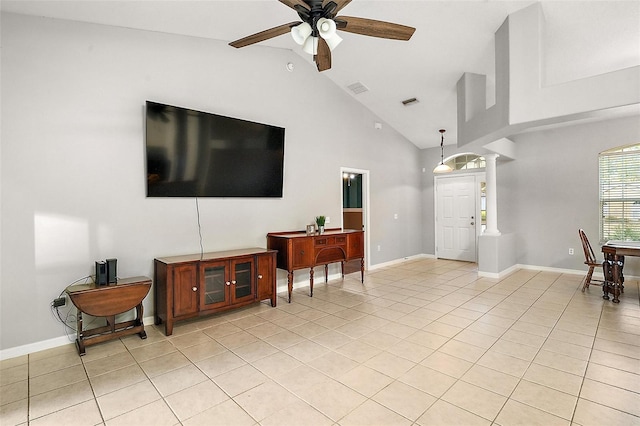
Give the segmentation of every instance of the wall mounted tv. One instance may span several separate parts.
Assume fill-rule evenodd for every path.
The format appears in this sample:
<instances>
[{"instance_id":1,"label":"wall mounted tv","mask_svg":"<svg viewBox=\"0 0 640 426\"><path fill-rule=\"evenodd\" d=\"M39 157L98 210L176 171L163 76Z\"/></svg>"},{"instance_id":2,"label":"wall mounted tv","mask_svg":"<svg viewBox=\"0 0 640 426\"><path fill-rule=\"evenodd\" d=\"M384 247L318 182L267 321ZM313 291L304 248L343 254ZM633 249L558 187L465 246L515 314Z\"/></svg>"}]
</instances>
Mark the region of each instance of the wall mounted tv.
<instances>
[{"instance_id":1,"label":"wall mounted tv","mask_svg":"<svg viewBox=\"0 0 640 426\"><path fill-rule=\"evenodd\" d=\"M146 106L146 131L145 135L147 174L147 197L282 197L283 191L284 156L284 128L147 101Z\"/></svg>"}]
</instances>

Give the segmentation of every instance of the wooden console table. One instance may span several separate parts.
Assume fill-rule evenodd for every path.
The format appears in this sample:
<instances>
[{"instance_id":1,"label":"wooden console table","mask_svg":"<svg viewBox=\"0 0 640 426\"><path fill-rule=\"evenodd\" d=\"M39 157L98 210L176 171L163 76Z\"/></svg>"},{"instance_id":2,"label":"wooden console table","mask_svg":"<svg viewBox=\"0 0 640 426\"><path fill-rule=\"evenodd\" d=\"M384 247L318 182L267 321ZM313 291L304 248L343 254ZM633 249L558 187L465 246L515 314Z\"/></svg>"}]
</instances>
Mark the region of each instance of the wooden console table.
<instances>
[{"instance_id":1,"label":"wooden console table","mask_svg":"<svg viewBox=\"0 0 640 426\"><path fill-rule=\"evenodd\" d=\"M77 336L76 343L79 354L83 356L86 352L85 347L113 339L137 333L144 340L147 336L144 330L142 302L151 288L151 279L143 276L128 278L118 279L117 283L108 285L84 284L70 286L65 290L78 311L77 316ZM107 325L83 331L82 314L98 317L105 317ZM128 311L134 308L136 309L136 319L119 323L115 323L115 316Z\"/></svg>"},{"instance_id":2,"label":"wooden console table","mask_svg":"<svg viewBox=\"0 0 640 426\"><path fill-rule=\"evenodd\" d=\"M640 257L640 242L618 241L609 241L602 246L602 251L605 259L603 265L605 280L603 287L603 298L609 300L609 293L613 293L613 303L619 303L619 296L623 289L623 284L624 280L623 275L624 256L631 256ZM611 266L611 272L607 271Z\"/></svg>"},{"instance_id":3,"label":"wooden console table","mask_svg":"<svg viewBox=\"0 0 640 426\"><path fill-rule=\"evenodd\" d=\"M341 262L343 277L344 275L344 262L359 259L361 267L361 282L364 282L364 232L360 230L343 230L337 229L327 229L324 233L308 235L303 231L268 233L267 238L267 248L278 250L276 267L288 271L288 299L290 303L293 286L294 270L310 268L310 296L313 296L314 266L325 265L325 283L328 278L328 264L332 263Z\"/></svg>"}]
</instances>

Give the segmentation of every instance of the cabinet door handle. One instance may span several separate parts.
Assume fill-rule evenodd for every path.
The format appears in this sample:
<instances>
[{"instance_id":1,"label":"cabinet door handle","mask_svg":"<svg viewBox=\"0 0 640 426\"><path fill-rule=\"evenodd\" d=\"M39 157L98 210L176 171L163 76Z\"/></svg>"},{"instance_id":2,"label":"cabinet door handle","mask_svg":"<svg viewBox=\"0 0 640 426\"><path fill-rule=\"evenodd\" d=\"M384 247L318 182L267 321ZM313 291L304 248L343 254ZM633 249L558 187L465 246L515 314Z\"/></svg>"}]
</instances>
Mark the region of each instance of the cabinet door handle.
<instances>
[{"instance_id":1,"label":"cabinet door handle","mask_svg":"<svg viewBox=\"0 0 640 426\"><path fill-rule=\"evenodd\" d=\"M231 283L228 281L225 283L227 286L230 286Z\"/></svg>"},{"instance_id":2,"label":"cabinet door handle","mask_svg":"<svg viewBox=\"0 0 640 426\"><path fill-rule=\"evenodd\" d=\"M193 286L195 287L192 287L192 291L196 292L197 291L197 287Z\"/></svg>"},{"instance_id":3,"label":"cabinet door handle","mask_svg":"<svg viewBox=\"0 0 640 426\"><path fill-rule=\"evenodd\" d=\"M231 283L231 284L235 285L236 284L236 280L232 280Z\"/></svg>"},{"instance_id":4,"label":"cabinet door handle","mask_svg":"<svg viewBox=\"0 0 640 426\"><path fill-rule=\"evenodd\" d=\"M261 275L260 273L258 276L258 279L262 279L263 277L262 273Z\"/></svg>"}]
</instances>

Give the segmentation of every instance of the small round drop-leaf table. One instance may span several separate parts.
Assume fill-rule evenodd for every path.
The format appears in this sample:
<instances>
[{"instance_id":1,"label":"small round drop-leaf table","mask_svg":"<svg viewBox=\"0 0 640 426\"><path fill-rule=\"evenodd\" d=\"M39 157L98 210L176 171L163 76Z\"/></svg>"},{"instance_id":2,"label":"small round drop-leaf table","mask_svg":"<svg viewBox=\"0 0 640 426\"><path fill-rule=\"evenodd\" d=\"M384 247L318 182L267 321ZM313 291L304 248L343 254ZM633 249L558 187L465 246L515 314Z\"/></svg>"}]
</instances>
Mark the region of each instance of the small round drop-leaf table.
<instances>
[{"instance_id":1,"label":"small round drop-leaf table","mask_svg":"<svg viewBox=\"0 0 640 426\"><path fill-rule=\"evenodd\" d=\"M142 276L118 279L117 283L108 285L84 284L70 286L65 290L78 311L77 316L77 336L76 343L79 354L84 355L88 346L109 340L137 333L142 339L146 338L143 321L143 307L142 302L151 288L151 278ZM82 318L83 314L106 318L106 325L88 330L83 330ZM132 320L116 323L115 316L136 308L136 318Z\"/></svg>"}]
</instances>

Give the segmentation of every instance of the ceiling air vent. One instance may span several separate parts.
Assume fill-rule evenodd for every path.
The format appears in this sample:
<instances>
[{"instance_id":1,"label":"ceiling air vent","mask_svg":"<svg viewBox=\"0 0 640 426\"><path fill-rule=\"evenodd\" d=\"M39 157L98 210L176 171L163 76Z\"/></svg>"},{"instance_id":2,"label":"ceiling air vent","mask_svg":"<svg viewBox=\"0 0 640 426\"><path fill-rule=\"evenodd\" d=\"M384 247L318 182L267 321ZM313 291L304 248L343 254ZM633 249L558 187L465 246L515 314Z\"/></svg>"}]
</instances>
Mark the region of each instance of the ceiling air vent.
<instances>
[{"instance_id":1,"label":"ceiling air vent","mask_svg":"<svg viewBox=\"0 0 640 426\"><path fill-rule=\"evenodd\" d=\"M350 90L355 94L357 95L361 93L369 91L369 90L366 86L359 82L356 82L346 87Z\"/></svg>"},{"instance_id":2,"label":"ceiling air vent","mask_svg":"<svg viewBox=\"0 0 640 426\"><path fill-rule=\"evenodd\" d=\"M418 99L414 97L415 98L410 98L402 101L402 104L405 106L409 106L414 104L419 103L419 101Z\"/></svg>"}]
</instances>

